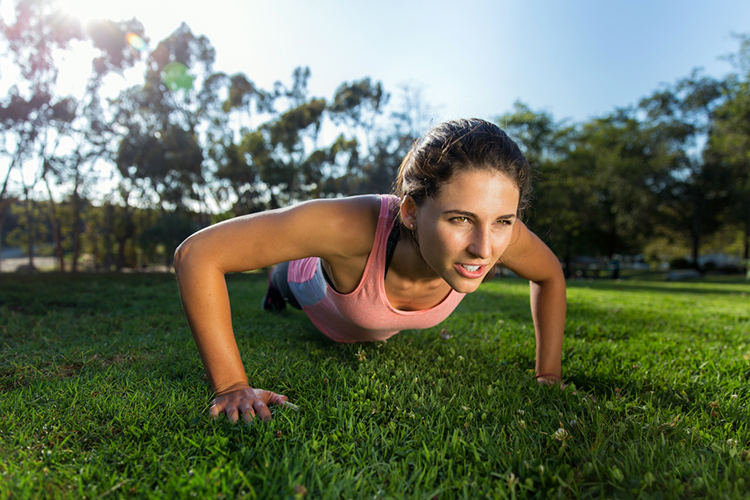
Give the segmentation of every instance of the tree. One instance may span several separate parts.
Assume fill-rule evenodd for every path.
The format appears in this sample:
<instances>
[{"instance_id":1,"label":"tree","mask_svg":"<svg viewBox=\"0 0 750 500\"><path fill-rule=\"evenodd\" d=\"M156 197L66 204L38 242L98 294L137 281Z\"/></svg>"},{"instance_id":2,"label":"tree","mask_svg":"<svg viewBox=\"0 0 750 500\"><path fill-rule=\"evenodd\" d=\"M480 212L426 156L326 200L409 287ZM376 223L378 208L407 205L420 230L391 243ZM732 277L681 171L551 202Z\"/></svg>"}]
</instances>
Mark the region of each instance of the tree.
<instances>
[{"instance_id":1,"label":"tree","mask_svg":"<svg viewBox=\"0 0 750 500\"><path fill-rule=\"evenodd\" d=\"M667 152L667 166L670 175L663 190L661 213L668 216L662 219L661 223L685 235L691 241L693 266L697 268L701 242L718 228L726 190L726 178L718 171L714 156L704 154L702 143L708 136L713 126L715 110L722 100L722 83L695 70L690 76L679 81L674 86L665 88L642 100L639 107L646 112L651 124L651 129L655 134L655 143L664 145Z\"/></svg>"},{"instance_id":2,"label":"tree","mask_svg":"<svg viewBox=\"0 0 750 500\"><path fill-rule=\"evenodd\" d=\"M282 82L275 82L273 94L263 94L258 101L264 111L270 112L271 118L254 130L244 129L238 144L230 143L226 149L228 163L220 167L218 175L232 183L240 201L244 201L246 209L275 208L308 198L321 196L327 173L325 166L331 164L331 149L318 148L318 137L327 107L325 98L308 98L307 83L311 74L308 68L297 68L293 73L291 87L286 87Z\"/></svg>"},{"instance_id":3,"label":"tree","mask_svg":"<svg viewBox=\"0 0 750 500\"><path fill-rule=\"evenodd\" d=\"M582 126L580 135L574 146L575 150L571 156L572 160L585 165L586 175L593 190L592 223L598 235L596 242L603 255L639 252L647 240L652 236L660 201L673 173L675 166L673 151L661 135L662 129L638 120L634 110L619 110L610 115L592 120Z\"/></svg>"},{"instance_id":4,"label":"tree","mask_svg":"<svg viewBox=\"0 0 750 500\"><path fill-rule=\"evenodd\" d=\"M57 51L69 48L72 42L83 38L82 27L78 21L59 12L50 0L20 0L15 4L14 19L0 20L0 32L3 36L4 52L17 76L7 95L0 100L0 148L9 166L0 188L0 226L8 206L6 201L12 176L17 172L26 205L32 206L31 194L37 185L46 175L51 164L50 160L59 148L64 129L72 121L74 101L68 96L56 96L57 69L54 56ZM33 268L34 238L29 237L29 264ZM36 216L36 211L28 211L27 217ZM35 226L34 222L30 220L28 225Z\"/></svg>"},{"instance_id":5,"label":"tree","mask_svg":"<svg viewBox=\"0 0 750 500\"><path fill-rule=\"evenodd\" d=\"M385 193L390 192L402 161L420 135L428 130L428 117L434 110L425 102L421 88L404 84L399 90L397 107L390 112L389 122L375 133L373 143L361 154L355 136L347 143L341 142L342 150L347 151L349 160L343 174L335 181L338 191L343 194Z\"/></svg>"},{"instance_id":6,"label":"tree","mask_svg":"<svg viewBox=\"0 0 750 500\"><path fill-rule=\"evenodd\" d=\"M368 76L358 81L342 83L337 89L328 111L334 123L347 125L351 137L357 136L357 129L362 129L365 140L365 154L369 151L376 120L382 113L383 108L389 101L389 94L384 91L381 82L372 83Z\"/></svg>"},{"instance_id":7,"label":"tree","mask_svg":"<svg viewBox=\"0 0 750 500\"><path fill-rule=\"evenodd\" d=\"M72 251L71 272L77 271L81 250L81 237L83 229L83 210L87 200L88 192L99 180L94 168L97 161L111 158L115 136L111 124L112 113L107 110L100 93L105 78L111 74L120 74L140 61L142 52L131 45L128 41L136 41L144 47L147 42L142 24L135 19L117 22L106 20L93 22L86 28L86 34L92 45L99 52L92 61L92 71L87 81L83 95L78 99L72 112L74 117L64 131L67 142L67 151L50 159L50 168L45 177L49 197L50 217L53 228L60 269L64 269L63 258L63 247ZM54 177L58 192L62 186L71 186L63 199L68 205L57 208L50 185L50 176ZM68 218L64 222L58 215L60 211ZM61 230L64 226L70 234Z\"/></svg>"},{"instance_id":8,"label":"tree","mask_svg":"<svg viewBox=\"0 0 750 500\"><path fill-rule=\"evenodd\" d=\"M34 270L35 266L33 256L40 253L46 254L50 248L48 244L49 228L45 223L43 215L43 209L33 197L27 197L20 203L11 205L10 210L12 214L16 216L18 225L8 233L7 241L10 245L24 248L30 257L28 265L28 270Z\"/></svg>"},{"instance_id":9,"label":"tree","mask_svg":"<svg viewBox=\"0 0 750 500\"><path fill-rule=\"evenodd\" d=\"M2 32L8 43L10 56L19 76L0 108L3 130L2 140L9 159L9 166L0 195L1 201L7 193L14 170L24 193L32 193L39 184L46 188L49 219L59 268L64 271L63 247L67 241L73 252L73 271L76 267L80 250L81 214L86 187L95 183L91 167L96 160L104 155L106 142L109 138L99 90L106 75L133 65L141 55L127 43L127 37L143 37L143 26L135 19L122 22L96 21L84 29L79 22L57 11L53 3L45 0L22 0L16 3L15 18L11 21L2 23ZM84 43L89 43L99 52L92 62L92 72L82 96L58 95L56 54L80 50ZM54 198L61 197L71 200L73 223L63 223L60 215L64 210ZM70 238L64 232L65 228L73 232Z\"/></svg>"},{"instance_id":10,"label":"tree","mask_svg":"<svg viewBox=\"0 0 750 500\"><path fill-rule=\"evenodd\" d=\"M596 235L589 234L593 225L592 216L595 212L596 198L591 182L591 162L581 161L576 156L580 128L555 122L552 116L545 112L535 112L522 102L515 102L513 112L497 117L497 122L521 147L532 169L533 194L528 223L535 232L543 234L546 241L563 262L566 276L570 276L573 256L593 252L589 240Z\"/></svg>"},{"instance_id":11,"label":"tree","mask_svg":"<svg viewBox=\"0 0 750 500\"><path fill-rule=\"evenodd\" d=\"M210 75L215 53L206 37L195 37L184 22L174 33L158 44L148 57L144 86L130 88L123 92L116 102L119 109L115 124L122 136L116 155L117 168L124 181L126 194L125 204L131 196L141 204L159 206L164 210L180 209L199 199L198 185L203 183L203 151L199 142L200 104L197 87ZM201 76L197 85L196 76Z\"/></svg>"},{"instance_id":12,"label":"tree","mask_svg":"<svg viewBox=\"0 0 750 500\"><path fill-rule=\"evenodd\" d=\"M247 148L256 140L252 137L251 118L254 112L265 114L273 113L274 95L258 88L243 74L227 75L223 73L217 73L208 78L201 93L202 113L207 117L206 144L206 158L210 165L206 174L213 176L215 200L217 207L232 203L232 212L237 215L257 212L263 208L264 189L260 182L258 168L252 162Z\"/></svg>"},{"instance_id":13,"label":"tree","mask_svg":"<svg viewBox=\"0 0 750 500\"><path fill-rule=\"evenodd\" d=\"M726 189L727 199L727 222L737 224L743 229L743 258L750 262L750 35L738 36L740 43L740 50L731 58L739 72L728 77L724 91L724 101L715 111L713 127L710 132L708 144L708 153L716 167L726 172L727 182L723 185Z\"/></svg>"}]
</instances>

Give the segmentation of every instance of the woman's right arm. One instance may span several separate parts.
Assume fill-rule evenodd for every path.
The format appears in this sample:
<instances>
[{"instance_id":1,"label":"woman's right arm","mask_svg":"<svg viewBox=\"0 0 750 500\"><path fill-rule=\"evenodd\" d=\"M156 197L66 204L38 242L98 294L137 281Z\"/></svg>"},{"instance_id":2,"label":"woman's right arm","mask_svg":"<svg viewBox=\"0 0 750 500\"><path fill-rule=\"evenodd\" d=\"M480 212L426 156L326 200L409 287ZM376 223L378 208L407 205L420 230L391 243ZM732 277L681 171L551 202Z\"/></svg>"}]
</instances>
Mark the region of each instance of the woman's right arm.
<instances>
[{"instance_id":1,"label":"woman's right arm","mask_svg":"<svg viewBox=\"0 0 750 500\"><path fill-rule=\"evenodd\" d=\"M312 256L318 256L334 260L369 252L372 241L361 243L361 236L368 234L373 204L371 197L338 200L327 200L304 203L288 209L276 210L237 218L214 225L196 233L183 242L175 253L175 268L183 307L207 375L216 398L210 412L214 416L224 413L234 422L241 416L247 421L258 415L261 419L271 419L267 404L281 404L286 398L271 392L252 389L247 379L232 328L230 304L224 274L268 267L276 263Z\"/></svg>"}]
</instances>

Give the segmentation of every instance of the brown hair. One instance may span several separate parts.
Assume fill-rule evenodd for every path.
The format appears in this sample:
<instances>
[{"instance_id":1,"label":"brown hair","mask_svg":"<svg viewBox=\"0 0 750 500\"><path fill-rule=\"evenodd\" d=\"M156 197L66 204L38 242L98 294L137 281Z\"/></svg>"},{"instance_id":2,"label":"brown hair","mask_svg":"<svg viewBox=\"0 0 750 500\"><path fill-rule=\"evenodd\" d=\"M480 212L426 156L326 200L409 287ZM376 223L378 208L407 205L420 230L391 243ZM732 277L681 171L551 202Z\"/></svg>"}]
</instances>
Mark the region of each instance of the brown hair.
<instances>
[{"instance_id":1,"label":"brown hair","mask_svg":"<svg viewBox=\"0 0 750 500\"><path fill-rule=\"evenodd\" d=\"M432 129L422 138L414 142L413 146L402 162L392 192L401 199L411 194L417 205L421 205L427 196L433 198L438 195L442 186L450 181L455 173L466 170L487 170L502 173L512 180L519 189L519 205L516 213L520 217L528 206L531 190L529 165L516 143L503 132L498 126L484 120L474 118L448 121L438 125Z\"/></svg>"}]
</instances>

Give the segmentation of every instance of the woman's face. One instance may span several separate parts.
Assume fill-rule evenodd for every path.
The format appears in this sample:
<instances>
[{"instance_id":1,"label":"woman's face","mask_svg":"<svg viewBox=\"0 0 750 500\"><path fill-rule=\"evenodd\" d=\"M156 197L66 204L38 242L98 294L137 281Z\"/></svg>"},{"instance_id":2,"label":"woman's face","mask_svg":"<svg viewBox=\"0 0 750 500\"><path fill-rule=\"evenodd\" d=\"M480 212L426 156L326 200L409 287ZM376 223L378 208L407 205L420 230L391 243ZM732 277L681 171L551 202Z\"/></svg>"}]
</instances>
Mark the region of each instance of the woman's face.
<instances>
[{"instance_id":1,"label":"woman's face","mask_svg":"<svg viewBox=\"0 0 750 500\"><path fill-rule=\"evenodd\" d=\"M515 183L501 173L480 170L458 172L448 184L444 184L436 198L426 198L421 206L401 206L413 216L413 220L403 213L405 223L415 223L421 253L424 260L432 270L458 292L469 293L476 290L486 274L495 271L493 267L510 243L519 202L519 191Z\"/></svg>"}]
</instances>

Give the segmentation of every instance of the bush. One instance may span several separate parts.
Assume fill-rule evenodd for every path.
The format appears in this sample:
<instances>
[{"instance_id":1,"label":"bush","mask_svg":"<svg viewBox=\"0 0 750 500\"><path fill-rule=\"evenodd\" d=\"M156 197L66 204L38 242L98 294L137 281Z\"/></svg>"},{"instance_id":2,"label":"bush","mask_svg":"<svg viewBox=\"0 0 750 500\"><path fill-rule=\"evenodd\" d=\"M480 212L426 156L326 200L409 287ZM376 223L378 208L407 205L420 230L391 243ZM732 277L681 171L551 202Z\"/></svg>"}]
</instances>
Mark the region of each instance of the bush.
<instances>
[{"instance_id":1,"label":"bush","mask_svg":"<svg viewBox=\"0 0 750 500\"><path fill-rule=\"evenodd\" d=\"M692 263L683 257L679 257L670 261L670 268L678 270L679 269L690 269L694 267Z\"/></svg>"}]
</instances>

